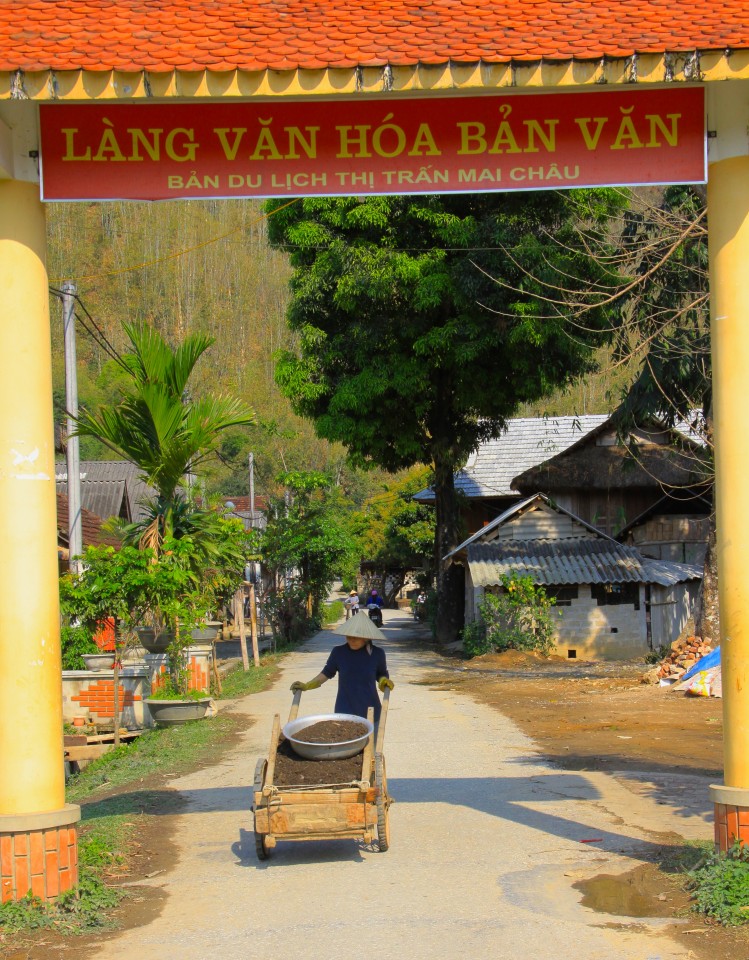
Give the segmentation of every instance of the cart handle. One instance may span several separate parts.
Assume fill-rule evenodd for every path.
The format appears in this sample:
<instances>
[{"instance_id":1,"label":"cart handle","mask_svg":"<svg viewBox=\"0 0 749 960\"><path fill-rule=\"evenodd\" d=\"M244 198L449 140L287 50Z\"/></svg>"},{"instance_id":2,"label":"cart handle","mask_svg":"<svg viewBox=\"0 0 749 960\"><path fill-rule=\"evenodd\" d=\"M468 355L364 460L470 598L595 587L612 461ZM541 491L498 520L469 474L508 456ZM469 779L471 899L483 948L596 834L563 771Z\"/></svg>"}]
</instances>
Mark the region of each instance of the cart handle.
<instances>
[{"instance_id":1,"label":"cart handle","mask_svg":"<svg viewBox=\"0 0 749 960\"><path fill-rule=\"evenodd\" d=\"M298 689L294 691L293 696L292 704L289 715L288 722L291 722L297 718L299 710L302 691Z\"/></svg>"},{"instance_id":2,"label":"cart handle","mask_svg":"<svg viewBox=\"0 0 749 960\"><path fill-rule=\"evenodd\" d=\"M377 727L377 732L375 748L375 753L381 753L383 745L384 739L385 728L388 710L390 695L390 688L386 687L384 692L380 716Z\"/></svg>"}]
</instances>

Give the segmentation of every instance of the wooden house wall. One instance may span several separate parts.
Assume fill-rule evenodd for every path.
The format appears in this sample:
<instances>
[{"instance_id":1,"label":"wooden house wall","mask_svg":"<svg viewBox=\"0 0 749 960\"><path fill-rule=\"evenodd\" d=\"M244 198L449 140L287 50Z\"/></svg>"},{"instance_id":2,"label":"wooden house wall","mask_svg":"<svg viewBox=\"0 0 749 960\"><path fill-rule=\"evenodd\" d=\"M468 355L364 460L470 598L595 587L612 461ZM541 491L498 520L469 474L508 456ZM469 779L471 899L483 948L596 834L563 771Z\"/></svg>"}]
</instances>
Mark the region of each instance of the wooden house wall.
<instances>
[{"instance_id":1,"label":"wooden house wall","mask_svg":"<svg viewBox=\"0 0 749 960\"><path fill-rule=\"evenodd\" d=\"M592 532L587 530L570 517L549 508L545 505L539 506L511 519L486 535L485 542L500 542L510 540L527 541L546 540L593 539L597 536Z\"/></svg>"},{"instance_id":2,"label":"wooden house wall","mask_svg":"<svg viewBox=\"0 0 749 960\"><path fill-rule=\"evenodd\" d=\"M471 500L464 501L464 505L461 509L461 518L464 528L465 537L472 535L492 521L520 499L520 496L513 498L506 498Z\"/></svg>"},{"instance_id":3,"label":"wooden house wall","mask_svg":"<svg viewBox=\"0 0 749 960\"><path fill-rule=\"evenodd\" d=\"M626 544L635 546L644 556L653 558L683 563L703 564L705 556L711 521L707 517L673 516L655 516L632 529L627 535Z\"/></svg>"},{"instance_id":4,"label":"wooden house wall","mask_svg":"<svg viewBox=\"0 0 749 960\"><path fill-rule=\"evenodd\" d=\"M554 491L553 498L557 504L608 535L613 536L630 522L650 507L661 496L660 491L632 490L614 488L608 491L598 490L576 490Z\"/></svg>"}]
</instances>

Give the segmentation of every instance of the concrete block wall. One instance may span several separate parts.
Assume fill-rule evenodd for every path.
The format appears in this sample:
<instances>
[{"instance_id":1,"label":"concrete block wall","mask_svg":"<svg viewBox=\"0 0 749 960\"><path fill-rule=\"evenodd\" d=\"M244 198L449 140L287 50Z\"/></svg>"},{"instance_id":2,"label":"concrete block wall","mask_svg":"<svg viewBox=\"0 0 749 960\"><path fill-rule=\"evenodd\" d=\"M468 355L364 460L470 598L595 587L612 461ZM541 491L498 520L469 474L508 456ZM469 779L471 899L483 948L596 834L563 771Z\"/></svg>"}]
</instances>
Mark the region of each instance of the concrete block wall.
<instances>
[{"instance_id":1,"label":"concrete block wall","mask_svg":"<svg viewBox=\"0 0 749 960\"><path fill-rule=\"evenodd\" d=\"M640 610L635 610L633 605L626 604L599 606L591 594L590 585L578 585L578 599L572 601L570 606L559 606L551 608L551 615L555 626L556 654L569 659L627 659L645 655L648 651L644 596L644 588L640 586Z\"/></svg>"}]
</instances>

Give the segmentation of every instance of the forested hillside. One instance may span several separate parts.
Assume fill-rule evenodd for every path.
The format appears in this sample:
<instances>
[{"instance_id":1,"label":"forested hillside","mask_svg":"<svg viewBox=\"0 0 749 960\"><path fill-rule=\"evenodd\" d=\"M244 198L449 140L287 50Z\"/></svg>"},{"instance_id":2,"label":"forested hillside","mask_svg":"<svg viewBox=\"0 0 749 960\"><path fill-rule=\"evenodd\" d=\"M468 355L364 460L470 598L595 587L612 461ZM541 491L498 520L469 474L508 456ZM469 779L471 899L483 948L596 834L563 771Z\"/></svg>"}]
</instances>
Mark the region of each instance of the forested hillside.
<instances>
[{"instance_id":1,"label":"forested hillside","mask_svg":"<svg viewBox=\"0 0 749 960\"><path fill-rule=\"evenodd\" d=\"M248 401L258 415L259 427L230 431L222 446L223 462L209 468L208 489L233 494L248 493L247 453L254 451L257 492L269 492L274 478L281 470L320 469L341 479L354 500L360 503L377 484L377 477L353 473L345 467L344 449L316 439L311 424L295 416L273 381L273 353L292 342L284 321L290 272L284 255L269 248L262 205L251 201L190 201L169 203L56 204L48 207L48 267L51 286L57 289L64 280L74 281L82 304L116 350L123 349L122 320L152 323L168 340L177 341L189 332L204 331L217 341L195 371L194 390L233 393ZM92 407L116 396L120 376L116 365L81 323L77 326L80 401ZM60 300L51 296L56 416L64 416L64 367ZM107 451L91 440L83 441L82 457L108 457ZM89 328L93 327L80 306L76 311Z\"/></svg>"}]
</instances>

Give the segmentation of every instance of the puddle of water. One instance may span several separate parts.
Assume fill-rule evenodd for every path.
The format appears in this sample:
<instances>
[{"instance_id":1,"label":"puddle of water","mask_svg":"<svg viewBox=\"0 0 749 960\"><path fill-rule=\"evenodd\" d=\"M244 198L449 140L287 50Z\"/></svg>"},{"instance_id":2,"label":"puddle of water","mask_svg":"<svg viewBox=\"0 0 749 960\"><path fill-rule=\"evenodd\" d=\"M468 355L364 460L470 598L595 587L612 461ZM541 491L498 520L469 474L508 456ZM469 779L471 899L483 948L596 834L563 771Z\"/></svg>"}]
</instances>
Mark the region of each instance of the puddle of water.
<instances>
[{"instance_id":1,"label":"puddle of water","mask_svg":"<svg viewBox=\"0 0 749 960\"><path fill-rule=\"evenodd\" d=\"M652 868L647 865L643 865L621 875L599 875L591 879L575 883L574 887L583 893L582 905L597 912L629 917L667 917L673 914L673 902L669 903L670 898L661 900L653 882Z\"/></svg>"}]
</instances>

